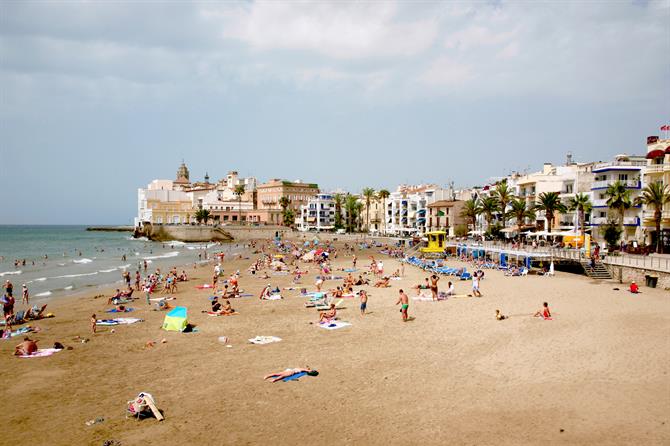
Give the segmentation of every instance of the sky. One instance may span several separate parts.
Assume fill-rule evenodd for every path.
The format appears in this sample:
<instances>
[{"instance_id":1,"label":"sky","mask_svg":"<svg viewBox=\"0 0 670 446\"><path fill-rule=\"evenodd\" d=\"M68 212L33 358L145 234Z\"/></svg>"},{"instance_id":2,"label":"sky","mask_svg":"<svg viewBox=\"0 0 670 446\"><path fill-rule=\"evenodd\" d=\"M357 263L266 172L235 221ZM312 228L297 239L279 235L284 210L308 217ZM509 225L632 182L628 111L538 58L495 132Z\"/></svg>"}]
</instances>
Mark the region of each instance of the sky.
<instances>
[{"instance_id":1,"label":"sky","mask_svg":"<svg viewBox=\"0 0 670 446\"><path fill-rule=\"evenodd\" d=\"M0 224L130 224L137 211L137 190L156 178L173 179L183 158L194 180L222 178L231 170L260 179L280 178L318 183L322 190L344 189L355 193L366 187L394 189L399 183L455 183L456 187L474 186L515 171L538 170L544 162L563 163L569 150L576 161L605 161L620 153L645 154L645 136L659 134L659 126L670 122L670 0L659 1L453 2L417 1L253 2L2 1L0 9Z\"/></svg>"}]
</instances>

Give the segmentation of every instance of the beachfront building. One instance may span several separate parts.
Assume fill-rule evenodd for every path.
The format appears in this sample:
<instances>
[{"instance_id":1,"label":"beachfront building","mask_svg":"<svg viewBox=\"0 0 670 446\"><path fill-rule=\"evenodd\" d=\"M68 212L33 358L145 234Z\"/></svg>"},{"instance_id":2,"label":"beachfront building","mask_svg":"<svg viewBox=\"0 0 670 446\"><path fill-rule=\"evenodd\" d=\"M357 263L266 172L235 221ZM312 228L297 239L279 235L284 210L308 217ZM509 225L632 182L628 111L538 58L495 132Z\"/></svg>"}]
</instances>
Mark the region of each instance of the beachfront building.
<instances>
[{"instance_id":1,"label":"beachfront building","mask_svg":"<svg viewBox=\"0 0 670 446\"><path fill-rule=\"evenodd\" d=\"M225 178L218 181L213 187L207 188L206 193L203 195L193 195L194 206L197 208L209 210L213 224L235 224L247 222L260 222L259 216L254 214L255 207L255 189L257 181L255 177L241 178L236 171L230 171ZM238 195L237 190L239 186L244 186L244 192ZM205 176L206 182L205 186L209 185L209 178Z\"/></svg>"},{"instance_id":2,"label":"beachfront building","mask_svg":"<svg viewBox=\"0 0 670 446\"><path fill-rule=\"evenodd\" d=\"M300 180L290 181L279 179L273 179L256 187L256 208L251 215L256 221L267 224L283 224L283 211L280 204L281 197L285 197L289 199L289 204L288 208L292 209L296 218L296 222L301 213L301 206L308 204L309 200L314 197L319 193L318 185L313 183L305 183Z\"/></svg>"},{"instance_id":3,"label":"beachfront building","mask_svg":"<svg viewBox=\"0 0 670 446\"><path fill-rule=\"evenodd\" d=\"M433 197L435 190L439 188L434 185L420 185L416 186L400 185L396 191L391 193L386 203L386 234L402 236L425 233L426 229L428 197L427 191L431 192Z\"/></svg>"},{"instance_id":4,"label":"beachfront building","mask_svg":"<svg viewBox=\"0 0 670 446\"><path fill-rule=\"evenodd\" d=\"M135 220L135 226L139 227L147 223L154 224L187 224L191 222L192 218L192 201L188 194L179 189L175 190L175 185L173 181L169 180L154 180L145 188L138 189L138 214Z\"/></svg>"},{"instance_id":5,"label":"beachfront building","mask_svg":"<svg viewBox=\"0 0 670 446\"><path fill-rule=\"evenodd\" d=\"M378 198L373 199L370 203L369 214L368 211L365 197L361 197L360 200L363 206L361 210L360 216L364 229L367 225L368 232L372 234L381 234L384 230L384 204L382 199ZM369 216L369 225L367 221L368 216Z\"/></svg>"},{"instance_id":6,"label":"beachfront building","mask_svg":"<svg viewBox=\"0 0 670 446\"><path fill-rule=\"evenodd\" d=\"M651 136L647 138L647 144L646 165L643 171L643 184L648 184L656 182L670 187L670 139L662 139L657 136ZM654 209L645 206L643 210L643 230L645 238L645 242L650 245L655 246L657 239L660 235L664 253L670 252L670 206L666 205L662 211L661 232L657 235L654 220Z\"/></svg>"},{"instance_id":7,"label":"beachfront building","mask_svg":"<svg viewBox=\"0 0 670 446\"><path fill-rule=\"evenodd\" d=\"M426 232L441 230L447 232L448 237L463 236L468 232L467 226L467 222L461 215L464 205L464 201L460 200L438 200L427 205L428 211Z\"/></svg>"},{"instance_id":8,"label":"beachfront building","mask_svg":"<svg viewBox=\"0 0 670 446\"><path fill-rule=\"evenodd\" d=\"M313 197L309 198L308 203L300 207L300 214L298 220L298 229L302 231L330 231L335 229L336 219L336 204L333 193L320 193ZM345 217L345 210L342 206L341 212L343 221Z\"/></svg>"},{"instance_id":9,"label":"beachfront building","mask_svg":"<svg viewBox=\"0 0 670 446\"><path fill-rule=\"evenodd\" d=\"M643 186L642 179L643 170L648 161L642 156L631 156L623 154L615 156L613 161L594 164L592 171L594 176L591 188L591 201L593 206L590 223L593 229L591 235L597 242L604 243L604 239L599 228L611 221L616 221L620 218L617 211L608 208L606 190L615 182L620 181L630 193L630 197L633 204L639 196ZM641 224L642 211L641 206L635 204L625 211L623 221L624 232L621 237L624 241L639 240L643 239Z\"/></svg>"}]
</instances>

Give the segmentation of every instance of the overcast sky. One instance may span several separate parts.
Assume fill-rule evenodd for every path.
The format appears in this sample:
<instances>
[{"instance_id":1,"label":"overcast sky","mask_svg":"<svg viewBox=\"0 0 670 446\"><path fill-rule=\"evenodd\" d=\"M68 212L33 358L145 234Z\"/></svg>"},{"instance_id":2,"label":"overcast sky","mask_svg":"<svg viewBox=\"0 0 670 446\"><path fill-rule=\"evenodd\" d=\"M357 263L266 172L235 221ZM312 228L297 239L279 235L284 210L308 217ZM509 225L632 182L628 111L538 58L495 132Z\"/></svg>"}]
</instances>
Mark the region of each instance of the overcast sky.
<instances>
[{"instance_id":1,"label":"overcast sky","mask_svg":"<svg viewBox=\"0 0 670 446\"><path fill-rule=\"evenodd\" d=\"M207 172L216 180L233 169L261 180L277 177L317 182L324 190L339 188L357 192L364 186L393 189L399 183L433 182L467 187L515 170L539 169L543 162L563 162L569 150L577 161L606 160L619 153L646 153L645 138L670 120L670 1L457 2L204 2L0 2L0 157L1 223L130 223L136 212L136 189L156 178L173 178L183 157L196 181Z\"/></svg>"}]
</instances>

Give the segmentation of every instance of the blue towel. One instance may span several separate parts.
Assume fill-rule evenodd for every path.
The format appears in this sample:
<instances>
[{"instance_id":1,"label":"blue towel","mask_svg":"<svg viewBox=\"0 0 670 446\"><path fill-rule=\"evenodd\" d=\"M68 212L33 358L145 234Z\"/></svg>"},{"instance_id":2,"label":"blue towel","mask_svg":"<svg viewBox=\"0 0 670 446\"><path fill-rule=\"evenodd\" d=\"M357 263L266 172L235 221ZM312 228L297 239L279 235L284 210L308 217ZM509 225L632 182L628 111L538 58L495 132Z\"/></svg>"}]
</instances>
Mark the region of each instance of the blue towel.
<instances>
[{"instance_id":1,"label":"blue towel","mask_svg":"<svg viewBox=\"0 0 670 446\"><path fill-rule=\"evenodd\" d=\"M105 311L108 313L116 313L131 312L135 310L132 308L126 308L124 312L115 308Z\"/></svg>"},{"instance_id":2,"label":"blue towel","mask_svg":"<svg viewBox=\"0 0 670 446\"><path fill-rule=\"evenodd\" d=\"M308 374L305 372L301 372L284 378L283 377L282 381L289 382L287 381L297 380L301 377L302 377Z\"/></svg>"}]
</instances>

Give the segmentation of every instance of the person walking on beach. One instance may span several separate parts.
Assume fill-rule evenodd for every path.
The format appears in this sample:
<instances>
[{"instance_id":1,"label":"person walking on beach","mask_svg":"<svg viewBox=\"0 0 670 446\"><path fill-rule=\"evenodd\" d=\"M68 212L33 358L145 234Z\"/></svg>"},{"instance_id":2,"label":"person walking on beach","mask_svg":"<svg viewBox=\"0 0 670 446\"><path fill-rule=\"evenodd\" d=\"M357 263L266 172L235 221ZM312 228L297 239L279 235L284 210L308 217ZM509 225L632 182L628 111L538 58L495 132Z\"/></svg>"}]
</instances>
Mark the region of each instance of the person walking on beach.
<instances>
[{"instance_id":1,"label":"person walking on beach","mask_svg":"<svg viewBox=\"0 0 670 446\"><path fill-rule=\"evenodd\" d=\"M135 287L136 291L140 291L140 287L141 277L139 270L136 270L135 279Z\"/></svg>"},{"instance_id":2,"label":"person walking on beach","mask_svg":"<svg viewBox=\"0 0 670 446\"><path fill-rule=\"evenodd\" d=\"M366 292L367 291L362 290L359 292L360 298L360 306L361 316L365 316L367 306L368 296Z\"/></svg>"},{"instance_id":3,"label":"person walking on beach","mask_svg":"<svg viewBox=\"0 0 670 446\"><path fill-rule=\"evenodd\" d=\"M481 297L482 295L479 289L480 277L477 273L472 278L472 287L473 295L477 297Z\"/></svg>"},{"instance_id":4,"label":"person walking on beach","mask_svg":"<svg viewBox=\"0 0 670 446\"><path fill-rule=\"evenodd\" d=\"M396 305L401 304L401 309L400 311L402 315L402 318L403 322L406 322L408 318L408 313L409 301L408 297L401 288L399 291L399 298L397 302L396 301Z\"/></svg>"},{"instance_id":5,"label":"person walking on beach","mask_svg":"<svg viewBox=\"0 0 670 446\"><path fill-rule=\"evenodd\" d=\"M27 305L29 305L29 293L26 284L23 284L22 287L22 303L24 303Z\"/></svg>"},{"instance_id":6,"label":"person walking on beach","mask_svg":"<svg viewBox=\"0 0 670 446\"><path fill-rule=\"evenodd\" d=\"M10 280L6 280L5 285L5 292L8 296L12 297L13 295L13 285L11 281Z\"/></svg>"}]
</instances>

